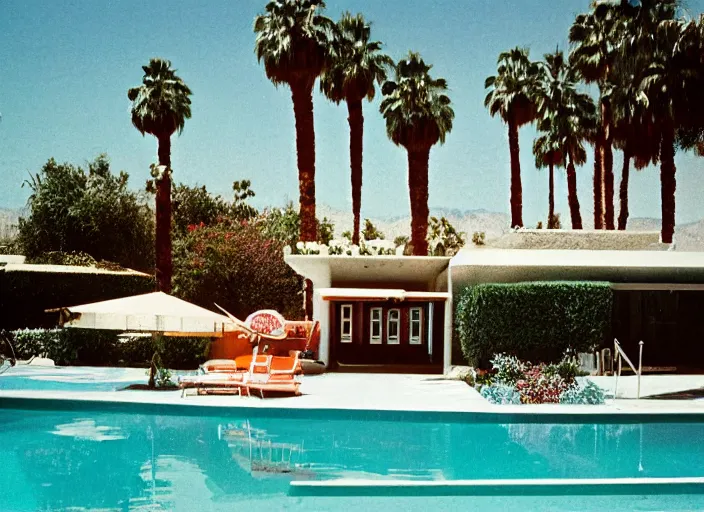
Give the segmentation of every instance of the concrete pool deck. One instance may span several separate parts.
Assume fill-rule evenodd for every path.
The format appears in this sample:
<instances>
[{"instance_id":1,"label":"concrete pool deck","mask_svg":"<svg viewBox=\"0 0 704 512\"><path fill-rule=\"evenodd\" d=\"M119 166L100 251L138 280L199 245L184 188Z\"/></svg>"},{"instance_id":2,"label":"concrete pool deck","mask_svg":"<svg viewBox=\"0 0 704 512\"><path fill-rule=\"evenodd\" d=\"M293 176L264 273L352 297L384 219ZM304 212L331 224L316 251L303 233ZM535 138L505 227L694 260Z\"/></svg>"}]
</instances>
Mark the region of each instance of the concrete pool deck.
<instances>
[{"instance_id":1,"label":"concrete pool deck","mask_svg":"<svg viewBox=\"0 0 704 512\"><path fill-rule=\"evenodd\" d=\"M182 399L180 391L139 391L135 390L103 391L3 390L0 376L0 408L5 399L64 400L123 403L229 408L319 409L354 410L509 414L553 414L557 415L586 414L704 414L704 400L673 400L627 399L619 397L635 397L636 378L632 376L620 377L618 399L608 399L605 405L562 405L554 404L510 406L490 404L465 382L429 375L369 374L330 373L322 375L304 377L301 389L303 396L259 399L255 397L224 395L188 395ZM642 395L666 393L704 387L704 376L644 376L641 383ZM122 381L146 379L142 369L122 369ZM609 392L613 391L613 377L592 377L594 381ZM71 368L70 375L81 375L80 370ZM37 373L37 377L48 378Z\"/></svg>"}]
</instances>

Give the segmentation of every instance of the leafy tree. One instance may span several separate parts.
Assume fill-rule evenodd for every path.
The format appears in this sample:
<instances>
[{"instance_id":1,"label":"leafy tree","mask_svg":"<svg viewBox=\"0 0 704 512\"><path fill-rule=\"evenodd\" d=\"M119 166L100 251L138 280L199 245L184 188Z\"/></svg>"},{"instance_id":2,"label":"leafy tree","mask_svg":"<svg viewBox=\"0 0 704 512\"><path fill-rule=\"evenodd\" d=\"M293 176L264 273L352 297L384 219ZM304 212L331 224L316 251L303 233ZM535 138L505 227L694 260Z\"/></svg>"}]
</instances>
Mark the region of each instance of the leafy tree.
<instances>
[{"instance_id":1,"label":"leafy tree","mask_svg":"<svg viewBox=\"0 0 704 512\"><path fill-rule=\"evenodd\" d=\"M377 41L370 41L371 27L361 14L354 16L346 11L337 24L337 31L332 43L333 57L330 67L323 74L320 82L321 90L329 99L337 104L345 100L348 110L348 121L350 128L350 156L352 199L354 222L352 233L352 243L359 246L361 198L363 170L363 100L372 101L375 95L375 85L383 83L387 77L387 69L393 67L394 63L392 59L381 51L382 43Z\"/></svg>"},{"instance_id":2,"label":"leafy tree","mask_svg":"<svg viewBox=\"0 0 704 512\"><path fill-rule=\"evenodd\" d=\"M299 233L300 225L300 217L292 202L290 202L283 208L274 208L264 211L253 221L260 229L265 237L278 241L290 247L295 250L296 244L300 239ZM334 233L334 224L328 219L325 216L322 221L316 219L317 228L316 241L327 244L333 239Z\"/></svg>"},{"instance_id":3,"label":"leafy tree","mask_svg":"<svg viewBox=\"0 0 704 512\"><path fill-rule=\"evenodd\" d=\"M465 234L457 231L445 217L438 218L431 216L428 231L428 237L430 248L430 253L434 256L455 256L465 244Z\"/></svg>"},{"instance_id":4,"label":"leafy tree","mask_svg":"<svg viewBox=\"0 0 704 512\"><path fill-rule=\"evenodd\" d=\"M201 225L212 225L219 222L228 221L240 221L253 219L258 215L258 211L246 201L256 194L250 187L252 183L248 180L233 182L234 199L229 203L219 195L216 196L208 192L205 186L197 186L191 187L184 184L175 185L172 193L173 229L175 236L183 236L192 226Z\"/></svg>"},{"instance_id":5,"label":"leafy tree","mask_svg":"<svg viewBox=\"0 0 704 512\"><path fill-rule=\"evenodd\" d=\"M300 203L300 236L302 241L316 241L317 229L315 206L315 140L312 91L316 80L328 66L331 35L336 25L321 13L325 6L323 0L272 0L267 3L264 14L257 16L254 23L254 31L256 35L255 50L258 60L264 64L266 75L275 85L286 84L291 89L296 128L296 142L298 162Z\"/></svg>"},{"instance_id":6,"label":"leafy tree","mask_svg":"<svg viewBox=\"0 0 704 512\"><path fill-rule=\"evenodd\" d=\"M385 235L377 229L377 228L369 219L365 219L365 224L364 229L362 233L363 240L377 240L377 239L381 240L385 239Z\"/></svg>"},{"instance_id":7,"label":"leafy tree","mask_svg":"<svg viewBox=\"0 0 704 512\"><path fill-rule=\"evenodd\" d=\"M394 238L394 243L397 248L401 246L403 246L409 243L409 237L404 235L400 235Z\"/></svg>"},{"instance_id":8,"label":"leafy tree","mask_svg":"<svg viewBox=\"0 0 704 512\"><path fill-rule=\"evenodd\" d=\"M450 105L451 101L447 94L447 81L442 78L434 79L429 72L432 66L426 64L419 54L410 52L407 58L398 62L395 69L395 81L386 81L381 89L385 97L380 106L380 110L386 122L387 135L396 145L403 146L407 151L408 157L409 188L411 208L411 237L414 255L428 255L427 230L429 213L428 206L428 173L430 150L437 142L444 143L446 136L452 129L454 112Z\"/></svg>"},{"instance_id":9,"label":"leafy tree","mask_svg":"<svg viewBox=\"0 0 704 512\"><path fill-rule=\"evenodd\" d=\"M260 222L262 231L265 237L278 241L295 249L296 242L300 239L299 235L300 231L300 217L292 202L289 202L285 208L274 208L264 211L261 217Z\"/></svg>"},{"instance_id":10,"label":"leafy tree","mask_svg":"<svg viewBox=\"0 0 704 512\"><path fill-rule=\"evenodd\" d=\"M233 224L221 223L192 230L185 237L176 240L175 251L176 272L174 276L174 293L182 298L212 310L214 301L241 319L258 309L275 309L291 320L302 318L302 280L283 260L283 243L269 238L253 223Z\"/></svg>"},{"instance_id":11,"label":"leafy tree","mask_svg":"<svg viewBox=\"0 0 704 512\"><path fill-rule=\"evenodd\" d=\"M255 192L251 188L251 184L250 180L243 180L233 182L233 188L234 196L230 211L230 216L238 220L248 220L258 216L258 211L246 201L255 196Z\"/></svg>"},{"instance_id":12,"label":"leafy tree","mask_svg":"<svg viewBox=\"0 0 704 512\"><path fill-rule=\"evenodd\" d=\"M176 237L184 236L188 231L189 226L204 224L211 225L230 213L230 205L220 196L214 196L203 186L189 186L181 183L174 186L172 194L172 229Z\"/></svg>"},{"instance_id":13,"label":"leafy tree","mask_svg":"<svg viewBox=\"0 0 704 512\"><path fill-rule=\"evenodd\" d=\"M117 263L124 267L148 272L153 262L153 252L154 228L152 214L143 198L128 188L128 174L123 171L116 175L111 172L108 157L102 154L89 164L86 169L67 163L59 164L52 158L24 184L32 190L28 202L29 216L20 219L17 243L21 251L31 260L35 260L50 252L71 253L86 253L98 261L105 260Z\"/></svg>"},{"instance_id":14,"label":"leafy tree","mask_svg":"<svg viewBox=\"0 0 704 512\"><path fill-rule=\"evenodd\" d=\"M171 224L171 137L176 131L180 134L183 130L186 119L191 118L191 91L171 66L170 61L152 57L148 65L142 67L144 74L141 86L128 89L128 98L132 102L131 113L132 123L143 136L147 133L157 137L159 166L152 166L152 175L156 183L156 273L157 283L160 290L169 293L171 289L172 263Z\"/></svg>"},{"instance_id":15,"label":"leafy tree","mask_svg":"<svg viewBox=\"0 0 704 512\"><path fill-rule=\"evenodd\" d=\"M328 245L334 237L334 224L326 217L324 217L323 220L318 222L318 233L317 237L319 242L323 244Z\"/></svg>"},{"instance_id":16,"label":"leafy tree","mask_svg":"<svg viewBox=\"0 0 704 512\"><path fill-rule=\"evenodd\" d=\"M529 50L517 47L509 51L501 53L498 58L497 75L488 77L485 81L485 88L490 90L485 99L485 107L489 109L491 116L499 115L508 126L509 144L511 159L511 227L523 227L522 208L522 191L518 129L522 126L531 123L535 120L537 113L535 101L540 79L540 67L529 60Z\"/></svg>"}]
</instances>

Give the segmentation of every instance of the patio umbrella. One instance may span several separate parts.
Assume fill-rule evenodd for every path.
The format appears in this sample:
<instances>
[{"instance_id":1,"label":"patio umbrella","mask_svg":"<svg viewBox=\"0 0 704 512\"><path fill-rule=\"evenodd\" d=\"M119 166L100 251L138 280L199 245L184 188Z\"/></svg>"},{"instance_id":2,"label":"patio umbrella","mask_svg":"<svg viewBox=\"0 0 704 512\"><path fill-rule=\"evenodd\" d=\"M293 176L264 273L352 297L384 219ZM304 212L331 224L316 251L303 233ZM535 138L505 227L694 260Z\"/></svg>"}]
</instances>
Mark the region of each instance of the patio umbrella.
<instances>
[{"instance_id":1,"label":"patio umbrella","mask_svg":"<svg viewBox=\"0 0 704 512\"><path fill-rule=\"evenodd\" d=\"M192 336L221 337L227 325L232 325L232 321L227 317L161 292L155 292L146 294L50 310L61 312L60 322L64 327L162 333L167 336Z\"/></svg>"}]
</instances>

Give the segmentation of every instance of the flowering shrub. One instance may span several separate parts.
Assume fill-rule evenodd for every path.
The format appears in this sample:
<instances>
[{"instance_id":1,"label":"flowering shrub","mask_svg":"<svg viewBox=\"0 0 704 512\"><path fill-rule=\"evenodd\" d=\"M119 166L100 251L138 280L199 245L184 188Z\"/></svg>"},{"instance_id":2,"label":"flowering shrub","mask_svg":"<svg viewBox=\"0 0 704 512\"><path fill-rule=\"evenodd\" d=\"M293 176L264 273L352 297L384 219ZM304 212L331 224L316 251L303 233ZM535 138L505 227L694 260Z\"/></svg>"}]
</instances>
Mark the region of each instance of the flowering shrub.
<instances>
[{"instance_id":1,"label":"flowering shrub","mask_svg":"<svg viewBox=\"0 0 704 512\"><path fill-rule=\"evenodd\" d=\"M286 318L293 320L301 318L303 313L302 280L285 262L283 256L284 243L267 237L256 223L222 223L197 229L174 242L174 295L209 309L213 309L213 303L217 303L239 318L245 318L254 311L266 309L276 310ZM316 245L307 244L312 252Z\"/></svg>"},{"instance_id":2,"label":"flowering shrub","mask_svg":"<svg viewBox=\"0 0 704 512\"><path fill-rule=\"evenodd\" d=\"M508 404L517 405L521 403L521 395L511 386L500 384L482 387L480 393L486 400L493 404L499 404L503 405Z\"/></svg>"},{"instance_id":3,"label":"flowering shrub","mask_svg":"<svg viewBox=\"0 0 704 512\"><path fill-rule=\"evenodd\" d=\"M515 386L518 381L525 378L526 369L530 367L530 363L522 363L517 357L505 354L496 354L491 361L495 374L496 381L509 386Z\"/></svg>"},{"instance_id":4,"label":"flowering shrub","mask_svg":"<svg viewBox=\"0 0 704 512\"><path fill-rule=\"evenodd\" d=\"M560 398L560 403L569 404L603 404L605 401L605 391L602 389L592 381L586 380L573 385L563 393Z\"/></svg>"},{"instance_id":5,"label":"flowering shrub","mask_svg":"<svg viewBox=\"0 0 704 512\"><path fill-rule=\"evenodd\" d=\"M550 403L559 403L561 394L568 389L569 385L562 377L556 374L552 375L545 374L543 366L531 367L526 373L525 378L517 381L516 388L520 394L521 403L531 404Z\"/></svg>"},{"instance_id":6,"label":"flowering shrub","mask_svg":"<svg viewBox=\"0 0 704 512\"><path fill-rule=\"evenodd\" d=\"M549 376L558 376L565 380L566 382L572 384L580 372L579 365L576 359L567 353L559 363L546 365L543 370L544 373Z\"/></svg>"},{"instance_id":7,"label":"flowering shrub","mask_svg":"<svg viewBox=\"0 0 704 512\"><path fill-rule=\"evenodd\" d=\"M579 371L577 362L567 354L560 363L549 365L532 365L528 362L522 362L515 356L504 354L496 354L491 361L493 372L479 375L474 380L474 386L489 402L498 404L507 403L538 404L547 403L594 404L604 403L604 391L591 381L579 382L575 379Z\"/></svg>"}]
</instances>

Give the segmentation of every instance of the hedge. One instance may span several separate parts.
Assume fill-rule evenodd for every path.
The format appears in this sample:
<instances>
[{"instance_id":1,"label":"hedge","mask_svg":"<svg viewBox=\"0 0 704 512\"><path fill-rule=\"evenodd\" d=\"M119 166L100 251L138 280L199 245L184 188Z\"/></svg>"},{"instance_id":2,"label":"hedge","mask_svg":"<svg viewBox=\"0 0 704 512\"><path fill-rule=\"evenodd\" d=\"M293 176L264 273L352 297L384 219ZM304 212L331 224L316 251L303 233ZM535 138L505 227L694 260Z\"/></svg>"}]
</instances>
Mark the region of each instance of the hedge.
<instances>
[{"instance_id":1,"label":"hedge","mask_svg":"<svg viewBox=\"0 0 704 512\"><path fill-rule=\"evenodd\" d=\"M580 352L591 351L602 343L609 330L613 300L612 291L608 283L598 282L532 282L509 284L482 284L465 288L458 298L455 318L456 328L464 355L471 365L484 368L489 367L489 359L496 353L507 353L532 362L558 362L568 348Z\"/></svg>"},{"instance_id":2,"label":"hedge","mask_svg":"<svg viewBox=\"0 0 704 512\"><path fill-rule=\"evenodd\" d=\"M48 314L44 310L130 296L154 291L155 285L153 276L129 273L67 272L42 272L27 270L16 270L8 271L0 269L0 329L39 328L50 328L56 326L58 319L58 313Z\"/></svg>"},{"instance_id":3,"label":"hedge","mask_svg":"<svg viewBox=\"0 0 704 512\"><path fill-rule=\"evenodd\" d=\"M206 360L210 345L210 338L159 338L145 337L124 341L117 337L119 333L115 331L69 328L62 329L24 329L12 331L11 337L17 358L22 359L43 355L53 360L58 365L148 367L155 351L159 352L163 366L172 369L193 369Z\"/></svg>"}]
</instances>

